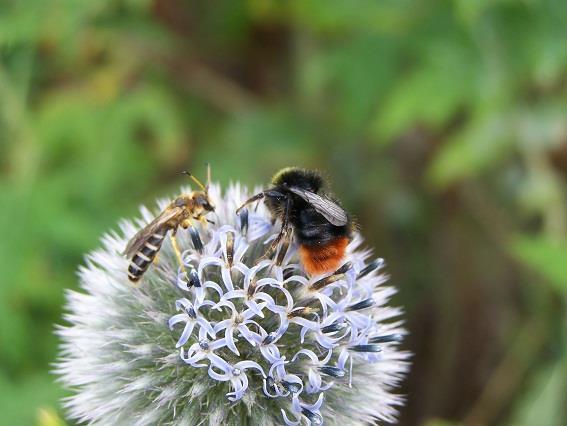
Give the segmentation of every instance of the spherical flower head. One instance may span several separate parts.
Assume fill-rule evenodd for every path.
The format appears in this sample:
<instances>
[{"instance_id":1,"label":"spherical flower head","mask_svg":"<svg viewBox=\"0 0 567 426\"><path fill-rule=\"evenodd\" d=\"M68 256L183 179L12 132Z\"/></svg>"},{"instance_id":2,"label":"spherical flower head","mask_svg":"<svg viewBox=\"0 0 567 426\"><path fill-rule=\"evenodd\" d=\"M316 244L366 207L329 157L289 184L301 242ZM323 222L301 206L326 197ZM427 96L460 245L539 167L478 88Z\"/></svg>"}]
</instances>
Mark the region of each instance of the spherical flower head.
<instances>
[{"instance_id":1,"label":"spherical flower head","mask_svg":"<svg viewBox=\"0 0 567 426\"><path fill-rule=\"evenodd\" d=\"M405 333L398 318L401 310L386 305L396 290L386 286L382 259L371 259L370 251L361 249L362 237L356 233L348 246L344 264L338 270L322 276L307 276L298 262L298 246L293 240L285 250L283 244L271 259L262 256L280 229L261 202L237 216L235 211L251 194L237 185L230 186L224 197L216 184L208 192L217 209L206 217L211 223L197 223L190 230L178 229L176 239L182 255L180 260L169 237L164 243L157 258L136 286L127 279L128 260L121 254L128 240L157 214L142 207L142 220L121 222L120 232L103 236L101 249L89 254L79 272L82 292L68 291L66 321L71 324L57 329L62 342L56 372L73 394L63 402L70 418L80 422L101 424L274 425L364 424L378 421L395 422L396 406L402 405L402 398L392 392L408 369L407 354L397 348ZM169 202L163 199L158 206L163 209Z\"/></svg>"}]
</instances>

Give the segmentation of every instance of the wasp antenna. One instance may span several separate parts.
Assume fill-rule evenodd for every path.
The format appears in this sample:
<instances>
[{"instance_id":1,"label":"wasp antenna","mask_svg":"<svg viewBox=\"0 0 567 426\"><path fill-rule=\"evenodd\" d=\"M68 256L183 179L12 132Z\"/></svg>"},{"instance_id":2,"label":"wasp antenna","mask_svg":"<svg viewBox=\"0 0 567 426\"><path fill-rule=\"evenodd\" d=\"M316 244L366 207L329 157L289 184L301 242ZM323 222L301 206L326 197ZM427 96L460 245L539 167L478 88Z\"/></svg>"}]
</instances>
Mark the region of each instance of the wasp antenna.
<instances>
[{"instance_id":1,"label":"wasp antenna","mask_svg":"<svg viewBox=\"0 0 567 426\"><path fill-rule=\"evenodd\" d=\"M210 186L211 180L211 168L210 163L207 162L206 164L207 172L207 182L205 186L207 193Z\"/></svg>"},{"instance_id":2,"label":"wasp antenna","mask_svg":"<svg viewBox=\"0 0 567 426\"><path fill-rule=\"evenodd\" d=\"M206 192L207 190L207 189L193 174L186 170L185 170L180 173L186 175L194 181L202 190Z\"/></svg>"}]
</instances>

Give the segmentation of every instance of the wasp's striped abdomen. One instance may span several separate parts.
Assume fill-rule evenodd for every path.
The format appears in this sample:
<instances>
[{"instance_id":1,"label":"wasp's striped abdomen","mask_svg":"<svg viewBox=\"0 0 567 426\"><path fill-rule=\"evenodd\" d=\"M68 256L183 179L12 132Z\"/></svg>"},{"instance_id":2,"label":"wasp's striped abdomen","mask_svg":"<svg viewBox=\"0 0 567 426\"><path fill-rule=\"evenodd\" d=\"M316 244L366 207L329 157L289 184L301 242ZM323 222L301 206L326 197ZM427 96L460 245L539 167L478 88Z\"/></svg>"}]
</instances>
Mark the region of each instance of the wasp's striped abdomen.
<instances>
[{"instance_id":1,"label":"wasp's striped abdomen","mask_svg":"<svg viewBox=\"0 0 567 426\"><path fill-rule=\"evenodd\" d=\"M138 251L132 257L128 270L128 276L131 282L135 282L139 280L148 268L156 256L170 227L166 226L163 226L150 235Z\"/></svg>"}]
</instances>

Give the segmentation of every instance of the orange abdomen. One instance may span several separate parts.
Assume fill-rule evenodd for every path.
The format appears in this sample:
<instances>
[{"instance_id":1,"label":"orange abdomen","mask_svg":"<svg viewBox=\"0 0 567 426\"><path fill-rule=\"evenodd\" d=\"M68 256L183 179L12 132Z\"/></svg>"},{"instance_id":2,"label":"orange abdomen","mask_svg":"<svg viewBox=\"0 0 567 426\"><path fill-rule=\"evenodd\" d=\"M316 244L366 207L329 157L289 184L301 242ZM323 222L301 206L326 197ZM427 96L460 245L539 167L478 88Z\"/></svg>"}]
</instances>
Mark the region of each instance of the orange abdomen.
<instances>
[{"instance_id":1,"label":"orange abdomen","mask_svg":"<svg viewBox=\"0 0 567 426\"><path fill-rule=\"evenodd\" d=\"M300 245L299 252L300 256L300 260L303 265L306 272L310 275L316 275L334 271L340 267L344 258L349 239L346 237L341 237L321 246L314 246Z\"/></svg>"}]
</instances>

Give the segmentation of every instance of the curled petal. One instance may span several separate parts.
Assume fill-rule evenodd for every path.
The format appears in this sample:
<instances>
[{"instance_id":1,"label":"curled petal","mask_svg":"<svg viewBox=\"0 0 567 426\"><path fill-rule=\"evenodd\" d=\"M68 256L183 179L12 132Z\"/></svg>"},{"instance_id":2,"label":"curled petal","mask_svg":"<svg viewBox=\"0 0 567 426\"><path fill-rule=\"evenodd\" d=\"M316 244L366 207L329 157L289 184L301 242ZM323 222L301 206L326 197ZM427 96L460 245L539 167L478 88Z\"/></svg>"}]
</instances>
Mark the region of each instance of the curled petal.
<instances>
[{"instance_id":1,"label":"curled petal","mask_svg":"<svg viewBox=\"0 0 567 426\"><path fill-rule=\"evenodd\" d=\"M208 358L211 363L211 364L220 369L225 373L228 374L232 372L232 366L226 361L221 357L212 352L208 354Z\"/></svg>"},{"instance_id":2,"label":"curled petal","mask_svg":"<svg viewBox=\"0 0 567 426\"><path fill-rule=\"evenodd\" d=\"M197 322L201 327L203 329L208 333L211 338L216 338L216 334L215 331L212 326L205 318L201 317L197 317Z\"/></svg>"},{"instance_id":3,"label":"curled petal","mask_svg":"<svg viewBox=\"0 0 567 426\"><path fill-rule=\"evenodd\" d=\"M301 404L303 408L307 409L313 412L319 412L321 405L322 407L324 397L324 393L321 393L315 403L310 405L308 404Z\"/></svg>"},{"instance_id":4,"label":"curled petal","mask_svg":"<svg viewBox=\"0 0 567 426\"><path fill-rule=\"evenodd\" d=\"M313 369L310 369L308 373L308 381L307 392L310 393L316 393L321 391L321 384L322 382L320 374L316 373Z\"/></svg>"},{"instance_id":5,"label":"curled petal","mask_svg":"<svg viewBox=\"0 0 567 426\"><path fill-rule=\"evenodd\" d=\"M195 325L195 321L188 321L179 339L176 344L176 348L178 348L186 344L189 338L190 337Z\"/></svg>"},{"instance_id":6,"label":"curled petal","mask_svg":"<svg viewBox=\"0 0 567 426\"><path fill-rule=\"evenodd\" d=\"M325 335L321 333L316 333L315 338L317 342L322 348L330 350L338 346L340 338L334 339Z\"/></svg>"},{"instance_id":7,"label":"curled petal","mask_svg":"<svg viewBox=\"0 0 567 426\"><path fill-rule=\"evenodd\" d=\"M261 343L262 339L260 335L254 332L250 331L246 325L241 325L237 328L243 338L247 340L250 345L254 347L255 346L259 345Z\"/></svg>"},{"instance_id":8,"label":"curled petal","mask_svg":"<svg viewBox=\"0 0 567 426\"><path fill-rule=\"evenodd\" d=\"M298 275L294 275L284 280L284 284L292 283L293 282L297 282L304 286L306 286L309 284L309 280L306 278L302 276Z\"/></svg>"},{"instance_id":9,"label":"curled petal","mask_svg":"<svg viewBox=\"0 0 567 426\"><path fill-rule=\"evenodd\" d=\"M224 330L230 326L233 322L233 320L231 319L227 319L219 322L214 326L214 331L217 332Z\"/></svg>"},{"instance_id":10,"label":"curled petal","mask_svg":"<svg viewBox=\"0 0 567 426\"><path fill-rule=\"evenodd\" d=\"M189 316L184 313L179 314L175 315L168 320L168 325L171 331L172 330L173 330L175 324L179 323L180 322L186 322L190 320Z\"/></svg>"},{"instance_id":11,"label":"curled petal","mask_svg":"<svg viewBox=\"0 0 567 426\"><path fill-rule=\"evenodd\" d=\"M214 371L213 365L210 365L208 371L208 375L213 379L219 381L229 381L231 377L229 374L220 374Z\"/></svg>"},{"instance_id":12,"label":"curled petal","mask_svg":"<svg viewBox=\"0 0 567 426\"><path fill-rule=\"evenodd\" d=\"M227 268L223 266L221 272L223 283L227 290L230 291L234 290L234 288L230 270Z\"/></svg>"},{"instance_id":13,"label":"curled petal","mask_svg":"<svg viewBox=\"0 0 567 426\"><path fill-rule=\"evenodd\" d=\"M293 362L300 356L298 355L304 355L311 359L314 363L319 363L319 359L317 355L312 351L308 349L301 349L296 353L292 359L292 363Z\"/></svg>"},{"instance_id":14,"label":"curled petal","mask_svg":"<svg viewBox=\"0 0 567 426\"><path fill-rule=\"evenodd\" d=\"M213 289L218 293L219 297L223 297L224 293L220 286L216 283L212 281L205 281L204 285L203 286L207 288L211 288ZM213 304L210 300L209 302L212 304Z\"/></svg>"},{"instance_id":15,"label":"curled petal","mask_svg":"<svg viewBox=\"0 0 567 426\"><path fill-rule=\"evenodd\" d=\"M216 266L223 267L223 263L218 257L214 257L210 256L208 257L202 258L199 263L198 269L198 273L199 277L203 277L203 271L207 268L211 267L212 266Z\"/></svg>"},{"instance_id":16,"label":"curled petal","mask_svg":"<svg viewBox=\"0 0 567 426\"><path fill-rule=\"evenodd\" d=\"M280 354L279 350L275 344L273 344L266 346L262 346L260 349L262 355L266 360L272 364L281 358L281 354Z\"/></svg>"},{"instance_id":17,"label":"curled petal","mask_svg":"<svg viewBox=\"0 0 567 426\"><path fill-rule=\"evenodd\" d=\"M263 314L262 310L266 305L264 304L260 305L255 302L256 301L251 300L246 302L246 304L251 312L255 315L260 316L258 317L264 318L264 314Z\"/></svg>"},{"instance_id":18,"label":"curled petal","mask_svg":"<svg viewBox=\"0 0 567 426\"><path fill-rule=\"evenodd\" d=\"M232 312L233 317L234 316L238 314L238 311L235 306L234 303L229 300L222 298L218 303L213 306L213 309L220 310L218 311L222 310L220 308L224 306L229 308Z\"/></svg>"},{"instance_id":19,"label":"curled petal","mask_svg":"<svg viewBox=\"0 0 567 426\"><path fill-rule=\"evenodd\" d=\"M186 298L182 298L175 301L176 310L180 311L181 310L187 311L191 309L195 309L193 308L193 304Z\"/></svg>"},{"instance_id":20,"label":"curled petal","mask_svg":"<svg viewBox=\"0 0 567 426\"><path fill-rule=\"evenodd\" d=\"M242 373L238 378L231 380L232 385L235 391L227 393L227 396L230 401L236 401L240 400L243 396L248 387L248 379L246 374Z\"/></svg>"},{"instance_id":21,"label":"curled petal","mask_svg":"<svg viewBox=\"0 0 567 426\"><path fill-rule=\"evenodd\" d=\"M298 420L291 420L288 418L284 409L281 409L281 412L284 419L285 423L286 426L295 426L300 425L300 419L298 416Z\"/></svg>"},{"instance_id":22,"label":"curled petal","mask_svg":"<svg viewBox=\"0 0 567 426\"><path fill-rule=\"evenodd\" d=\"M226 300L232 299L235 298L246 298L246 295L244 290L240 289L236 290L234 290L224 293L223 299Z\"/></svg>"},{"instance_id":23,"label":"curled petal","mask_svg":"<svg viewBox=\"0 0 567 426\"><path fill-rule=\"evenodd\" d=\"M250 368L258 370L262 375L265 379L266 375L262 367L257 363L253 361L241 361L236 364L235 363L235 368L237 368L243 370L250 369Z\"/></svg>"},{"instance_id":24,"label":"curled petal","mask_svg":"<svg viewBox=\"0 0 567 426\"><path fill-rule=\"evenodd\" d=\"M241 239L239 239L238 245L237 243L238 247L235 251L234 256L234 263L241 262L241 261L248 248L248 244Z\"/></svg>"},{"instance_id":25,"label":"curled petal","mask_svg":"<svg viewBox=\"0 0 567 426\"><path fill-rule=\"evenodd\" d=\"M276 398L282 396L277 391L275 394L271 394L268 389L268 379L264 379L263 382L263 390L265 395L271 398ZM271 387L273 387L272 385Z\"/></svg>"},{"instance_id":26,"label":"curled petal","mask_svg":"<svg viewBox=\"0 0 567 426\"><path fill-rule=\"evenodd\" d=\"M233 333L234 328L232 327L228 327L225 332L225 336L226 344L227 348L237 355L238 357L240 354L235 344Z\"/></svg>"},{"instance_id":27,"label":"curled petal","mask_svg":"<svg viewBox=\"0 0 567 426\"><path fill-rule=\"evenodd\" d=\"M226 339L222 338L224 339L219 339L211 343L210 344L209 346L210 350L216 350L226 346Z\"/></svg>"}]
</instances>

